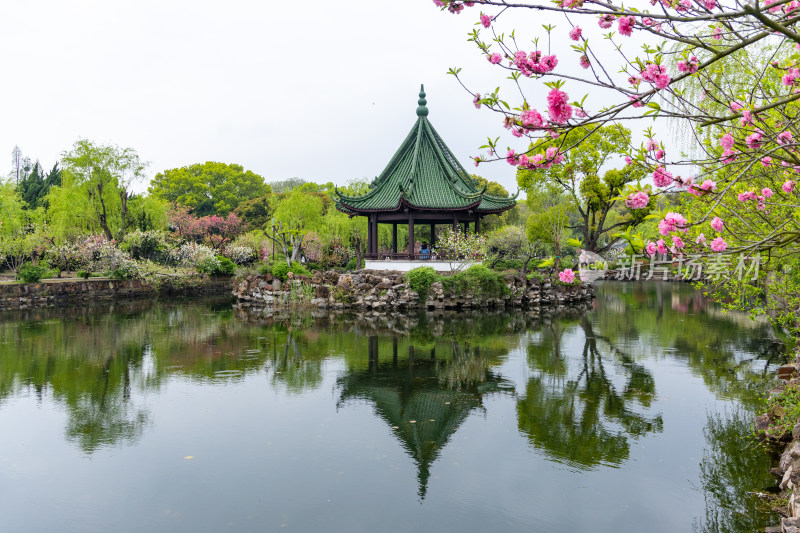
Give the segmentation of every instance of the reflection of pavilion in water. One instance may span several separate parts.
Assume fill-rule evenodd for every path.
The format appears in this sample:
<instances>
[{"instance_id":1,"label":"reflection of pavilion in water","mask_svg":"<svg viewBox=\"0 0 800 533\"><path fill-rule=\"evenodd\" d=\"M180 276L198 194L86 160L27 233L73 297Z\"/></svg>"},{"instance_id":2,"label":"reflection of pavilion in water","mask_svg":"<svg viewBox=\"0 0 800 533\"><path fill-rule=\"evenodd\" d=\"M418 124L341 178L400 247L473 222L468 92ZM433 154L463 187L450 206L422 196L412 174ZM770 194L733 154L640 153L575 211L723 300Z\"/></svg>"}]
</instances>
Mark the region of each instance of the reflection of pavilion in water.
<instances>
[{"instance_id":1,"label":"reflection of pavilion in water","mask_svg":"<svg viewBox=\"0 0 800 533\"><path fill-rule=\"evenodd\" d=\"M473 410L483 410L483 395L494 392L507 392L513 395L513 387L489 369L490 362L478 347L462 346L455 342L450 343L448 357L437 357L435 345L428 350L417 350L414 345L409 345L407 355L398 356L398 338L392 338L392 360L378 361L378 336L370 336L368 340L369 365L366 371L350 371L338 380L341 390L338 407L352 400L362 400L373 404L376 414L387 423L417 465L418 493L421 499L425 498L431 466L451 437Z\"/></svg>"}]
</instances>

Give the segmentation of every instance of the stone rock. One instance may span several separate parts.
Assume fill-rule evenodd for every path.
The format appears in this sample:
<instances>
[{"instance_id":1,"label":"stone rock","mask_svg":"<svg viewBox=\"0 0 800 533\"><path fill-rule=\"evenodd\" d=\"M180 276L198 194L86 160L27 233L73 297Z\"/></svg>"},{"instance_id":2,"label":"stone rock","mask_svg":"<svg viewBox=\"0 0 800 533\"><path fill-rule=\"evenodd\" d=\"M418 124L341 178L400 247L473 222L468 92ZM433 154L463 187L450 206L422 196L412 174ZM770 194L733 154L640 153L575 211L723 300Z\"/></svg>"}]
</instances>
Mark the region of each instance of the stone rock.
<instances>
[{"instance_id":1,"label":"stone rock","mask_svg":"<svg viewBox=\"0 0 800 533\"><path fill-rule=\"evenodd\" d=\"M798 368L798 363L790 363L780 366L777 370L777 374L779 379L785 380L789 380L797 376Z\"/></svg>"},{"instance_id":2,"label":"stone rock","mask_svg":"<svg viewBox=\"0 0 800 533\"><path fill-rule=\"evenodd\" d=\"M765 433L769 428L769 419L768 415L757 415L754 420L754 428L757 433Z\"/></svg>"},{"instance_id":3,"label":"stone rock","mask_svg":"<svg viewBox=\"0 0 800 533\"><path fill-rule=\"evenodd\" d=\"M324 285L317 285L315 289L315 294L316 298L322 298L327 299L330 295L330 289L328 286Z\"/></svg>"},{"instance_id":4,"label":"stone rock","mask_svg":"<svg viewBox=\"0 0 800 533\"><path fill-rule=\"evenodd\" d=\"M781 529L782 533L800 533L800 518L796 517L789 517L781 519Z\"/></svg>"}]
</instances>

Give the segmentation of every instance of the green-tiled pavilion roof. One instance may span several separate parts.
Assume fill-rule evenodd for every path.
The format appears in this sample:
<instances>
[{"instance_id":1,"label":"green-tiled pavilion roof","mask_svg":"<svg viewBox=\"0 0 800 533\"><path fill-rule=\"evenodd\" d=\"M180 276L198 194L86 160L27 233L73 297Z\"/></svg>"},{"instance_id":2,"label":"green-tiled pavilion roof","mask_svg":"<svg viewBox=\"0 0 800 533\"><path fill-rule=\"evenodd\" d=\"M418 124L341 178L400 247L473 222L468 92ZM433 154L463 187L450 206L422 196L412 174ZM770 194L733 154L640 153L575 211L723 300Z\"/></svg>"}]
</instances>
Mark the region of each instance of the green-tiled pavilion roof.
<instances>
[{"instance_id":1,"label":"green-tiled pavilion roof","mask_svg":"<svg viewBox=\"0 0 800 533\"><path fill-rule=\"evenodd\" d=\"M394 211L407 207L422 210L470 210L487 214L505 211L515 206L515 197L501 197L485 194L485 187L480 188L459 163L428 120L424 89L421 85L417 111L417 121L381 175L377 177L369 191L362 195L350 196L337 191L334 200L338 209L351 215L382 211Z\"/></svg>"}]
</instances>

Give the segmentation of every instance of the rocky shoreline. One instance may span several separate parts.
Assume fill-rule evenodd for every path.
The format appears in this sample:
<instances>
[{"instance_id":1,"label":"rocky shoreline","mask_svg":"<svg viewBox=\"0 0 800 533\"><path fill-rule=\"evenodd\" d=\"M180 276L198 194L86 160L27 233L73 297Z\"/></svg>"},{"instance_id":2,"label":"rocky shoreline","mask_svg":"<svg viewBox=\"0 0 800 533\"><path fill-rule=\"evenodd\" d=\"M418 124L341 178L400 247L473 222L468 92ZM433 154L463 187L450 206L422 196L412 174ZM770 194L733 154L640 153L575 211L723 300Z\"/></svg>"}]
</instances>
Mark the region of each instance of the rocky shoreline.
<instances>
[{"instance_id":1,"label":"rocky shoreline","mask_svg":"<svg viewBox=\"0 0 800 533\"><path fill-rule=\"evenodd\" d=\"M411 288L401 272L365 270L343 273L335 271L317 272L311 277L301 275L282 281L269 274L244 278L234 285L234 294L241 304L277 308L305 305L322 309L365 309L380 310L421 308L426 309L456 309L550 307L557 309L592 300L594 296L592 285L580 283L565 285L535 278L531 279L512 274L503 275L503 282L508 290L502 297L486 297L479 294L447 294L441 282L433 282L424 298Z\"/></svg>"},{"instance_id":2,"label":"rocky shoreline","mask_svg":"<svg viewBox=\"0 0 800 533\"><path fill-rule=\"evenodd\" d=\"M786 499L786 505L780 514L784 515L780 524L766 529L766 533L800 533L800 423L795 424L791 431L778 429L776 424L784 414L779 406L774 406L770 411L762 415L757 416L755 420L755 428L758 435L784 448L777 466L771 469L771 473L780 479L779 486L781 499ZM780 385L770 392L770 399L784 394L787 387L800 387L800 348L795 353L793 361L778 368L777 376L781 381Z\"/></svg>"}]
</instances>

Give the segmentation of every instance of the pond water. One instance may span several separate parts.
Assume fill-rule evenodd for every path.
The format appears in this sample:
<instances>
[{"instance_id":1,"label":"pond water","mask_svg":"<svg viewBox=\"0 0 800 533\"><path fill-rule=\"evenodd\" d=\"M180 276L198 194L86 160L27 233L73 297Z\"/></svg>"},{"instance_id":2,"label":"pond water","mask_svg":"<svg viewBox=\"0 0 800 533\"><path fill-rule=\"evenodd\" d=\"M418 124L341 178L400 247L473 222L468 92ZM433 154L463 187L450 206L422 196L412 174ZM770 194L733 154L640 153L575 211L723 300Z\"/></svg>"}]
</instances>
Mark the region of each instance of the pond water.
<instances>
[{"instance_id":1,"label":"pond water","mask_svg":"<svg viewBox=\"0 0 800 533\"><path fill-rule=\"evenodd\" d=\"M592 308L552 318L523 313L452 313L382 316L267 317L233 308L230 301L128 304L107 308L0 313L0 531L122 532L281 531L374 532L597 531L601 532L752 531L774 522L756 493L774 485L768 454L745 438L759 395L768 388L780 357L769 329L741 316L723 313L688 286L676 284L598 284Z\"/></svg>"}]
</instances>

